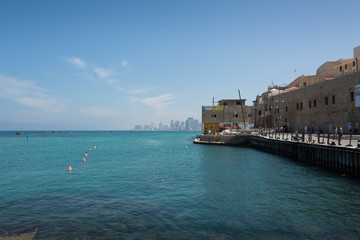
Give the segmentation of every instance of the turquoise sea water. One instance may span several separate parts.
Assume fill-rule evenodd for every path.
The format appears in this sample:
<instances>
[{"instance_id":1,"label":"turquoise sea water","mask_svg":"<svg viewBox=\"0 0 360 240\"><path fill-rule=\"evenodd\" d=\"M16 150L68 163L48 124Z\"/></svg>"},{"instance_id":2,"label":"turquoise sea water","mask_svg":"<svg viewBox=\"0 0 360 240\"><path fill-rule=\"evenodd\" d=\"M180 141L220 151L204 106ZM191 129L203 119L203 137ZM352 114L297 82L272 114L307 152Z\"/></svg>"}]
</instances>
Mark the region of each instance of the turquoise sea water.
<instances>
[{"instance_id":1,"label":"turquoise sea water","mask_svg":"<svg viewBox=\"0 0 360 240\"><path fill-rule=\"evenodd\" d=\"M358 180L342 176L336 173L300 164L289 159L248 148L199 145L191 144L197 132L58 132L54 134L29 132L16 137L13 132L0 132L0 234L15 232L19 230L39 226L37 239L355 239L360 237L360 185ZM85 163L81 162L86 151L88 155ZM70 164L73 169L71 173L66 171Z\"/></svg>"}]
</instances>

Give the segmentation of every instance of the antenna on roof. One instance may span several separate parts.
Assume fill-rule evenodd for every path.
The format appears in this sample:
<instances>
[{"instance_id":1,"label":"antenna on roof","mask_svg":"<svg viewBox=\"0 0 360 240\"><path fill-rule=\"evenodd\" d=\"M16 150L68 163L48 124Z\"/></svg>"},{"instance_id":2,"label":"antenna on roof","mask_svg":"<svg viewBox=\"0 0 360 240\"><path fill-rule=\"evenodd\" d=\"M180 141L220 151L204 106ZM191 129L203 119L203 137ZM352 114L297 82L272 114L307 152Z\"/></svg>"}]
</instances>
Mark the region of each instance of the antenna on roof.
<instances>
[{"instance_id":1,"label":"antenna on roof","mask_svg":"<svg viewBox=\"0 0 360 240\"><path fill-rule=\"evenodd\" d=\"M243 118L244 124L244 129L245 127L244 131L246 128L245 117L244 113L243 106L241 99L241 94L239 88L238 90L239 96L241 109L242 111Z\"/></svg>"}]
</instances>

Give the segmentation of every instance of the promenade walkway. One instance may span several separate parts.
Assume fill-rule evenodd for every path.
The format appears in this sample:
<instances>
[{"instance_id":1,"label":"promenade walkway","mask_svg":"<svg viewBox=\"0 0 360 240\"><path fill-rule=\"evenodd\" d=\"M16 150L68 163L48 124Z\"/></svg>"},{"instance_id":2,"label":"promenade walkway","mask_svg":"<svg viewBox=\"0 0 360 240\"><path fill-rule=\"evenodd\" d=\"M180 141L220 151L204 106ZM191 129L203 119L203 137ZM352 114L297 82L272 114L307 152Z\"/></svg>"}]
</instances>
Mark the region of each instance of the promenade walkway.
<instances>
[{"instance_id":1,"label":"promenade walkway","mask_svg":"<svg viewBox=\"0 0 360 240\"><path fill-rule=\"evenodd\" d=\"M309 144L322 145L333 146L347 148L351 148L355 149L358 145L358 140L360 140L360 135L350 135L346 134L342 136L339 146L338 136L331 134L305 134L299 133L297 141L295 139L295 133L272 133L260 134L255 134L258 136L268 139L283 141L295 142L300 142Z\"/></svg>"}]
</instances>

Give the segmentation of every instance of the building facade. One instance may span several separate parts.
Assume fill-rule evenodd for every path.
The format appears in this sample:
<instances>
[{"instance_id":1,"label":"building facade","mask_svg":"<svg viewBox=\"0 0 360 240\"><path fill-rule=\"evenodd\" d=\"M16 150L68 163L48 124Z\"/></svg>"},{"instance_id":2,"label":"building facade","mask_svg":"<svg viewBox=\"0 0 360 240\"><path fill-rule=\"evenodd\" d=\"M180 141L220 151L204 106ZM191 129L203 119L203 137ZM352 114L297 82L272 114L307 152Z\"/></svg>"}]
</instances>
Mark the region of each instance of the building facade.
<instances>
[{"instance_id":1,"label":"building facade","mask_svg":"<svg viewBox=\"0 0 360 240\"><path fill-rule=\"evenodd\" d=\"M358 56L355 54L360 54L360 47L354 49L354 58L350 59L341 59L335 62L328 62L319 67L317 71L317 75L311 76L301 76L288 85L285 91L275 87L271 89L256 98L254 102L254 117L255 125L267 128L285 127L291 131L297 130L304 131L305 127L327 133L332 133L335 126L341 126L347 133L349 127L358 132L360 120L360 74L358 66ZM321 69L332 68L329 71Z\"/></svg>"},{"instance_id":2,"label":"building facade","mask_svg":"<svg viewBox=\"0 0 360 240\"><path fill-rule=\"evenodd\" d=\"M218 106L202 106L202 120L203 130L207 129L213 132L218 131L219 126L225 124L229 124L232 126L239 126L241 130L253 125L254 121L253 120L253 106L245 106L246 99L227 99L218 101Z\"/></svg>"}]
</instances>

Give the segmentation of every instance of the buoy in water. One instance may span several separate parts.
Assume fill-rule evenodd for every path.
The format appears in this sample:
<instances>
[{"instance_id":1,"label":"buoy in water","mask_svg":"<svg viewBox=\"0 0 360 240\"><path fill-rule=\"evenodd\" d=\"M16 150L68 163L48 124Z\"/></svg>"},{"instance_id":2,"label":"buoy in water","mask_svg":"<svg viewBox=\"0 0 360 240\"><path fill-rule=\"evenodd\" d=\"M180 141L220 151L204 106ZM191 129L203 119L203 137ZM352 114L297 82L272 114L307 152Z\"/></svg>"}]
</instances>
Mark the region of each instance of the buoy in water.
<instances>
[{"instance_id":1,"label":"buoy in water","mask_svg":"<svg viewBox=\"0 0 360 240\"><path fill-rule=\"evenodd\" d=\"M87 159L83 158L82 162L86 162L86 160Z\"/></svg>"},{"instance_id":2,"label":"buoy in water","mask_svg":"<svg viewBox=\"0 0 360 240\"><path fill-rule=\"evenodd\" d=\"M91 151L91 148L89 148L89 151Z\"/></svg>"},{"instance_id":3,"label":"buoy in water","mask_svg":"<svg viewBox=\"0 0 360 240\"><path fill-rule=\"evenodd\" d=\"M96 149L96 146L94 146L94 149Z\"/></svg>"},{"instance_id":4,"label":"buoy in water","mask_svg":"<svg viewBox=\"0 0 360 240\"><path fill-rule=\"evenodd\" d=\"M85 156L86 158L88 156L86 151Z\"/></svg>"},{"instance_id":5,"label":"buoy in water","mask_svg":"<svg viewBox=\"0 0 360 240\"><path fill-rule=\"evenodd\" d=\"M161 147L162 147L161 143L160 146Z\"/></svg>"},{"instance_id":6,"label":"buoy in water","mask_svg":"<svg viewBox=\"0 0 360 240\"><path fill-rule=\"evenodd\" d=\"M67 170L69 172L73 171L72 170L71 166L70 164Z\"/></svg>"},{"instance_id":7,"label":"buoy in water","mask_svg":"<svg viewBox=\"0 0 360 240\"><path fill-rule=\"evenodd\" d=\"M188 148L188 146L184 147L187 148Z\"/></svg>"}]
</instances>

